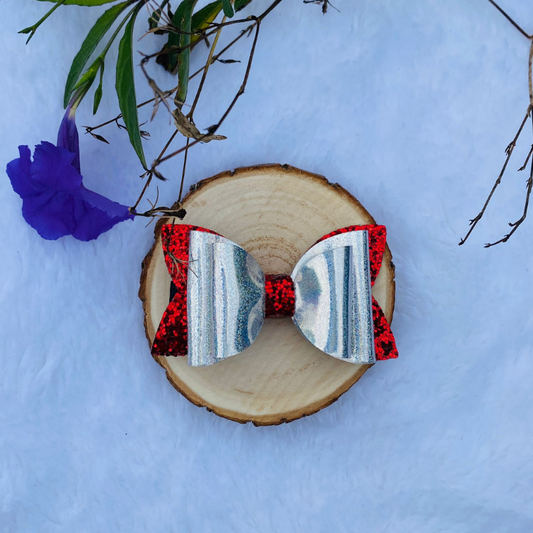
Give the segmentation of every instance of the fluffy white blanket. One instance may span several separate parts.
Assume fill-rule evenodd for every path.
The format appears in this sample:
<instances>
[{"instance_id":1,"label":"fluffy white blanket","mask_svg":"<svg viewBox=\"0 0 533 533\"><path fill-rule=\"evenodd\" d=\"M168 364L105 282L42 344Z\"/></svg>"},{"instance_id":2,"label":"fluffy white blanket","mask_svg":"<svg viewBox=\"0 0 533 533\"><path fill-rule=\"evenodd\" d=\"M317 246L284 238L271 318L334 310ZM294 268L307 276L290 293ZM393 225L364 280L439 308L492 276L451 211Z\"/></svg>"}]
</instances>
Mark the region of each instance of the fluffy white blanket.
<instances>
[{"instance_id":1,"label":"fluffy white blanket","mask_svg":"<svg viewBox=\"0 0 533 533\"><path fill-rule=\"evenodd\" d=\"M144 334L142 308L137 296L141 261L152 244L152 229L140 221L124 223L88 245L70 238L45 242L21 219L21 202L5 176L1 181L0 342L0 530L8 532L363 532L530 533L533 529L533 471L532 218L507 243L485 251L482 243L500 238L522 211L526 173L517 174L531 143L530 126L489 209L467 246L456 246L487 195L528 104L527 68L529 42L485 0L340 1L323 17L319 7L285 0L263 24L249 86L221 131L229 140L191 150L187 185L229 168L267 162L286 163L322 174L352 191L387 229L397 271L397 304L393 327L400 352L399 360L377 365L338 402L309 418L269 429L238 425L195 407L175 392L151 357ZM40 29L28 47L16 31L38 20L51 5L30 0L4 0L0 3L1 167L17 156L17 145L54 140L61 117L62 89L71 61L85 33L102 10L64 7ZM113 126L104 131L111 147L82 135L82 170L88 187L130 206L141 190L140 169L124 133ZM238 87L244 64L215 65L196 120L201 128L213 123ZM88 103L79 110L78 125L95 124L117 114L113 71L108 69L100 116L92 118ZM170 204L177 196L182 163L176 159L162 169L170 180L160 184L160 204ZM169 129L164 110L149 128L148 159L153 159ZM533 32L533 5L502 0L502 4L529 32ZM250 40L227 57L244 58ZM246 13L267 5L269 0L255 0ZM150 52L147 39L138 48Z\"/></svg>"}]
</instances>

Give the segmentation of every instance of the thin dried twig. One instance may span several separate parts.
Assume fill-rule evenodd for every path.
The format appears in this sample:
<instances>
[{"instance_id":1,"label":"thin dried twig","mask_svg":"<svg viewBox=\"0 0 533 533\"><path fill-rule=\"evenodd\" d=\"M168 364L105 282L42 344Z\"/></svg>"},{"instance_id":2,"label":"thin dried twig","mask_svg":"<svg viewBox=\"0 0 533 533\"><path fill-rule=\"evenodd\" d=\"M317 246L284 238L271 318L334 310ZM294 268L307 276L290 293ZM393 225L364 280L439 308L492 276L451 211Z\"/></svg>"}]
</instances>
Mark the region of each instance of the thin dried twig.
<instances>
[{"instance_id":1,"label":"thin dried twig","mask_svg":"<svg viewBox=\"0 0 533 533\"><path fill-rule=\"evenodd\" d=\"M254 25L251 25L247 28L242 30L236 38L235 38L217 54L213 56L211 64L215 62L226 52L232 47L243 37L248 34L253 29ZM119 124L118 121L122 118L122 114L120 114L115 117L96 126L85 126L86 133L90 133L96 130L114 123ZM139 104L136 108L141 108L156 101L156 96ZM189 81L194 78L205 70L206 66L200 68L189 77ZM178 86L164 92L165 97L169 97L177 90ZM259 17L260 21L264 18L263 14Z\"/></svg>"},{"instance_id":2,"label":"thin dried twig","mask_svg":"<svg viewBox=\"0 0 533 533\"><path fill-rule=\"evenodd\" d=\"M501 182L512 154L516 145L517 141L520 136L529 116L530 110L529 108L514 138L505 150L506 156L503 166L487 198L480 212L474 218L470 220L470 228L465 237L461 239L459 245L464 244L476 226L483 216L489 204L496 189Z\"/></svg>"},{"instance_id":3,"label":"thin dried twig","mask_svg":"<svg viewBox=\"0 0 533 533\"><path fill-rule=\"evenodd\" d=\"M528 64L529 106L514 138L505 150L506 156L503 166L481 210L474 218L470 220L470 228L464 237L460 240L459 245L464 244L472 232L483 216L493 196L496 189L501 182L506 170L514 149L528 119L531 118L533 123L533 36L526 32L493 0L488 0L519 32L531 41ZM500 240L485 245L486 248L502 243L507 242L527 217L529 202L533 184L533 162L532 158L533 150L532 146L520 171L524 170L529 163L531 167L530 170L530 175L526 183L526 195L524 209L522 215L517 221L508 223L513 229Z\"/></svg>"},{"instance_id":4,"label":"thin dried twig","mask_svg":"<svg viewBox=\"0 0 533 533\"><path fill-rule=\"evenodd\" d=\"M531 39L533 36L531 35L530 35L517 24L494 0L487 0L513 25L520 33L522 33L526 38Z\"/></svg>"},{"instance_id":5,"label":"thin dried twig","mask_svg":"<svg viewBox=\"0 0 533 533\"><path fill-rule=\"evenodd\" d=\"M155 110L162 101L174 117L176 129L159 155L154 161L151 167L143 176L147 179L135 204L130 210L134 215L146 217L172 217L183 218L186 213L181 204L189 149L199 143L204 143L216 139L225 138L215 134L232 110L238 100L244 93L249 77L256 49L261 21L283 0L276 0L259 16L235 21L225 22L225 17L221 23L211 25L202 35L206 38L216 32L216 35L205 65L189 77L190 80L203 71L203 75L190 110L186 117L182 112L176 117L176 110L171 110L166 99L171 97L177 89L176 87L169 91L161 90L147 72L145 66L149 60L157 55L143 56L141 66L147 80L154 93L154 97L138 106L138 108L153 102ZM202 134L198 131L193 121L193 115L202 92L210 65L216 61L245 35L250 35L255 28L255 32L244 76L238 91L217 123L207 129L206 133ZM184 152L184 157L178 202L174 209L163 207L158 207L151 203L151 209L139 214L136 210L155 176L161 179L165 179L158 170L159 165ZM253 22L218 53L214 53L222 28L230 25L249 21ZM165 156L169 147L176 137L178 132L187 137L185 146ZM93 128L88 128L87 132L93 135L92 131L96 129L115 122L119 125L120 115L114 119Z\"/></svg>"},{"instance_id":6,"label":"thin dried twig","mask_svg":"<svg viewBox=\"0 0 533 533\"><path fill-rule=\"evenodd\" d=\"M218 122L214 125L208 128L208 132L201 137L190 143L189 148L203 141L203 138L213 135L223 123L233 108L237 101L244 92L249 76L253 60L259 32L260 24L259 18L256 18L257 22L255 35L250 54L245 74L241 85L235 96L227 109ZM184 147L156 161L157 165L156 166L183 152L188 147Z\"/></svg>"},{"instance_id":7,"label":"thin dried twig","mask_svg":"<svg viewBox=\"0 0 533 533\"><path fill-rule=\"evenodd\" d=\"M486 248L499 244L507 242L509 239L515 232L522 223L523 223L527 216L530 198L533 186L533 162L530 166L530 174L528 179L526 183L526 195L524 207L522 215L518 220L514 222L510 222L509 225L512 228L511 231L502 238L496 242L484 244Z\"/></svg>"}]
</instances>

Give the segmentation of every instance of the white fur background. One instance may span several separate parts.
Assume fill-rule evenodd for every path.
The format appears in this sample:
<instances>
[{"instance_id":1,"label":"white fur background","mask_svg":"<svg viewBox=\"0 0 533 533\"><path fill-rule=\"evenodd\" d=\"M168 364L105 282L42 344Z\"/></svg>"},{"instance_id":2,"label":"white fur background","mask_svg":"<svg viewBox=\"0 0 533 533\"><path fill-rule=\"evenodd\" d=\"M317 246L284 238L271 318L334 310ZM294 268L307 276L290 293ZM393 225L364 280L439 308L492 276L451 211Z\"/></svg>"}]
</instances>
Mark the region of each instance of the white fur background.
<instances>
[{"instance_id":1,"label":"white fur background","mask_svg":"<svg viewBox=\"0 0 533 533\"><path fill-rule=\"evenodd\" d=\"M168 384L162 369L152 360L144 334L141 304L137 297L141 262L152 243L153 229L142 220L124 223L88 245L67 237L55 242L43 241L21 218L21 202L5 176L0 182L1 257L0 262L0 532L379 532L528 533L533 531L533 393L532 300L533 214L508 243L485 251L483 243L500 238L522 211L526 173L517 174L532 140L530 127L486 216L466 246L456 246L470 219L477 213L504 160L504 149L513 137L528 105L527 66L529 43L485 0L338 0L325 17L318 6L286 0L264 22L248 88L221 131L229 140L191 149L187 185L229 168L268 162L288 163L326 176L350 190L387 229L397 271L397 304L393 327L400 352L399 360L378 364L338 402L312 417L277 427L261 428L233 423L191 405ZM39 31L27 47L18 31L39 19L51 5L30 0L3 0L0 4L0 167L19 155L16 146L54 140L62 114L62 91L70 63L84 36L102 10L63 6ZM140 168L124 134L113 126L102 131L111 147L82 135L82 170L88 187L131 206L140 192ZM196 119L201 128L214 123L239 85L244 65L216 65ZM78 125L96 124L117 114L113 69L108 66L102 111L93 119L89 100L78 111ZM181 162L177 159L161 168L169 180L160 186L160 205L177 199ZM533 4L522 0L500 0L502 4L529 32L533 32ZM151 162L169 131L164 110L149 128L153 137L145 146ZM255 0L244 14L262 12L270 0ZM251 41L247 41L225 57L243 59ZM138 49L148 52L156 48L144 39ZM157 79L169 87L173 81L160 72ZM151 95L143 88L138 98Z\"/></svg>"}]
</instances>

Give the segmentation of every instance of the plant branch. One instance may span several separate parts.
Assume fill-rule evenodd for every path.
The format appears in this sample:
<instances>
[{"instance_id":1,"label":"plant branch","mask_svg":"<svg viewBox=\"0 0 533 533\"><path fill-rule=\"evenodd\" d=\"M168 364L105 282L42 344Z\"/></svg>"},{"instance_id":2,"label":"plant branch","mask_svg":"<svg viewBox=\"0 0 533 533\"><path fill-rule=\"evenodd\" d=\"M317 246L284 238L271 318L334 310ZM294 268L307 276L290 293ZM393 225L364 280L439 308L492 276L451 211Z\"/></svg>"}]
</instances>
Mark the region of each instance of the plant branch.
<instances>
[{"instance_id":1,"label":"plant branch","mask_svg":"<svg viewBox=\"0 0 533 533\"><path fill-rule=\"evenodd\" d=\"M20 34L29 34L26 44L30 43L29 42L35 34L37 30L56 10L67 1L65 0L61 0L52 8L37 22L32 26L26 28L17 32Z\"/></svg>"},{"instance_id":2,"label":"plant branch","mask_svg":"<svg viewBox=\"0 0 533 533\"><path fill-rule=\"evenodd\" d=\"M524 118L514 138L505 150L506 156L503 166L481 210L474 218L470 220L470 228L464 237L460 240L459 245L464 244L472 232L483 216L489 204L496 189L501 182L518 140L529 117L531 116L533 125L533 35L530 35L522 28L493 0L488 0L519 32L531 41L528 62L528 74L529 104ZM530 197L533 184L533 144L530 150L523 165L518 171L524 170L529 162L531 165L530 176L527 182L526 198L522 216L515 223L508 223L513 229L501 239L493 243L487 243L484 247L490 247L500 243L506 242L523 222L527 215Z\"/></svg>"},{"instance_id":3,"label":"plant branch","mask_svg":"<svg viewBox=\"0 0 533 533\"><path fill-rule=\"evenodd\" d=\"M210 127L206 133L191 143L190 142L189 148L201 142L206 138L214 134L223 123L233 108L237 101L244 92L248 79L255 52L260 25L259 19L256 18L257 22L255 35L245 74L240 88L227 109L218 122L218 123ZM158 160L154 163L156 166L183 152L188 147L184 147Z\"/></svg>"},{"instance_id":4,"label":"plant branch","mask_svg":"<svg viewBox=\"0 0 533 533\"><path fill-rule=\"evenodd\" d=\"M154 103L154 115L162 101L174 118L176 129L169 138L163 149L143 176L146 180L135 204L130 208L130 212L137 216L152 217L162 216L183 218L186 213L181 207L182 198L188 159L188 150L199 143L204 143L225 138L215 134L225 121L234 108L240 97L244 94L250 75L259 36L261 23L264 19L283 0L274 0L260 16L253 16L243 19L227 21L225 16L220 23L211 23L201 32L190 32L199 37L195 42L182 47L174 47L171 51L167 48L165 52L181 52L203 40L207 42L210 36L215 35L214 41L210 49L205 65L189 76L189 81L199 74L203 73L189 112L186 116L171 110L167 98L172 97L178 89L178 87L165 91L161 90L153 79L148 74L146 67L147 62L163 53L144 55L140 65L148 83L154 92L154 97L136 106L140 108L152 103ZM206 81L210 66L241 39L252 34L254 32L253 40L250 50L243 79L236 93L217 123L207 128L206 133L200 133L194 124L193 117ZM181 176L178 202L173 208L159 207L149 201L152 208L144 212L137 212L137 208L145 195L154 178L164 179L157 167L184 152L183 166ZM220 51L214 54L223 28L245 22L252 22L242 31ZM115 122L120 129L124 127L119 121L123 116L119 114L114 118L96 126L86 127L86 132L102 140L94 131ZM187 138L184 146L168 154L166 153L180 131ZM151 9L150 2L145 2L146 8ZM158 16L161 12L161 6L156 10ZM152 4L158 5L156 1ZM161 5L165 5L165 0Z\"/></svg>"},{"instance_id":5,"label":"plant branch","mask_svg":"<svg viewBox=\"0 0 533 533\"><path fill-rule=\"evenodd\" d=\"M532 107L528 107L526 114L514 138L505 150L506 156L503 166L481 210L474 218L470 220L470 228L465 236L460 240L459 245L464 244L476 226L483 216L489 204L496 189L501 182L512 154L529 116Z\"/></svg>"},{"instance_id":6,"label":"plant branch","mask_svg":"<svg viewBox=\"0 0 533 533\"><path fill-rule=\"evenodd\" d=\"M487 0L513 25L513 26L528 39L532 39L533 36L528 34L528 33L523 30L505 11L493 0Z\"/></svg>"},{"instance_id":7,"label":"plant branch","mask_svg":"<svg viewBox=\"0 0 533 533\"><path fill-rule=\"evenodd\" d=\"M501 239L495 242L485 244L485 248L488 248L498 244L507 242L524 221L526 219L528 211L529 203L533 186L533 160L530 165L530 174L528 179L526 183L526 195L524 207L522 215L518 220L514 222L510 222L509 226L513 229Z\"/></svg>"},{"instance_id":8,"label":"plant branch","mask_svg":"<svg viewBox=\"0 0 533 533\"><path fill-rule=\"evenodd\" d=\"M238 36L234 39L212 58L211 64L215 62L226 52L233 46L243 37L249 33L253 29L254 25L253 24L241 31ZM86 133L91 133L96 130L111 124L116 123L123 117L121 113L114 118L95 126L85 126ZM206 67L205 65L200 68L189 77L189 80L191 80L204 71ZM159 97L155 97L141 103L136 107L141 108L155 101ZM167 97L172 95L176 91L178 87L174 87L174 88L164 92Z\"/></svg>"},{"instance_id":9,"label":"plant branch","mask_svg":"<svg viewBox=\"0 0 533 533\"><path fill-rule=\"evenodd\" d=\"M192 105L190 110L188 114L188 118L192 120L194 112L198 103L209 69L209 68L212 63L213 54L219 39L222 30L221 26L216 34L215 38L209 52L208 58L204 67L202 77ZM225 18L224 16L223 20L224 22Z\"/></svg>"},{"instance_id":10,"label":"plant branch","mask_svg":"<svg viewBox=\"0 0 533 533\"><path fill-rule=\"evenodd\" d=\"M182 174L180 184L179 194L178 199L178 201L181 205L182 198L185 179L186 167L187 167L188 155L190 143L190 139L188 138L187 137L186 144L184 154L184 158L182 170Z\"/></svg>"}]
</instances>

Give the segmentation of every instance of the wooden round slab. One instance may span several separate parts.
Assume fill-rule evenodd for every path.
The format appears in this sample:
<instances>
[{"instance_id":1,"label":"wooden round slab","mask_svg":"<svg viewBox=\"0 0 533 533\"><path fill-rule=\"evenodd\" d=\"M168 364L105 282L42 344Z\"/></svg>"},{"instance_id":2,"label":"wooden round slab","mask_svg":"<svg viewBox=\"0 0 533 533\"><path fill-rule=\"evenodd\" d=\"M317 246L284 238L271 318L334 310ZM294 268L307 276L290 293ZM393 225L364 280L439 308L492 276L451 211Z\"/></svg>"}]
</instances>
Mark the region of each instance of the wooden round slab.
<instances>
[{"instance_id":1,"label":"wooden round slab","mask_svg":"<svg viewBox=\"0 0 533 533\"><path fill-rule=\"evenodd\" d=\"M339 185L329 183L325 178L285 165L261 165L223 173L197 183L182 203L188 214L182 222L209 228L242 246L254 256L266 274L289 274L302 254L322 236L338 228L356 224L374 224L374 219L357 200ZM212 366L196 368L188 366L186 357L155 357L156 361L166 370L168 379L176 389L197 406L205 407L220 416L239 422L252 422L256 425L275 425L312 414L334 402L361 377L370 365L356 365L330 357L311 345L298 331L291 319L267 319L257 340L244 352ZM159 222L155 230L155 243L144 260L139 295L143 302L146 334L151 346L160 321L168 304L171 280L164 261L160 233L161 224L171 221L167 219ZM373 294L381 306L389 323L392 319L395 293L394 270L391 253L387 246L380 273L373 288Z\"/></svg>"}]
</instances>

